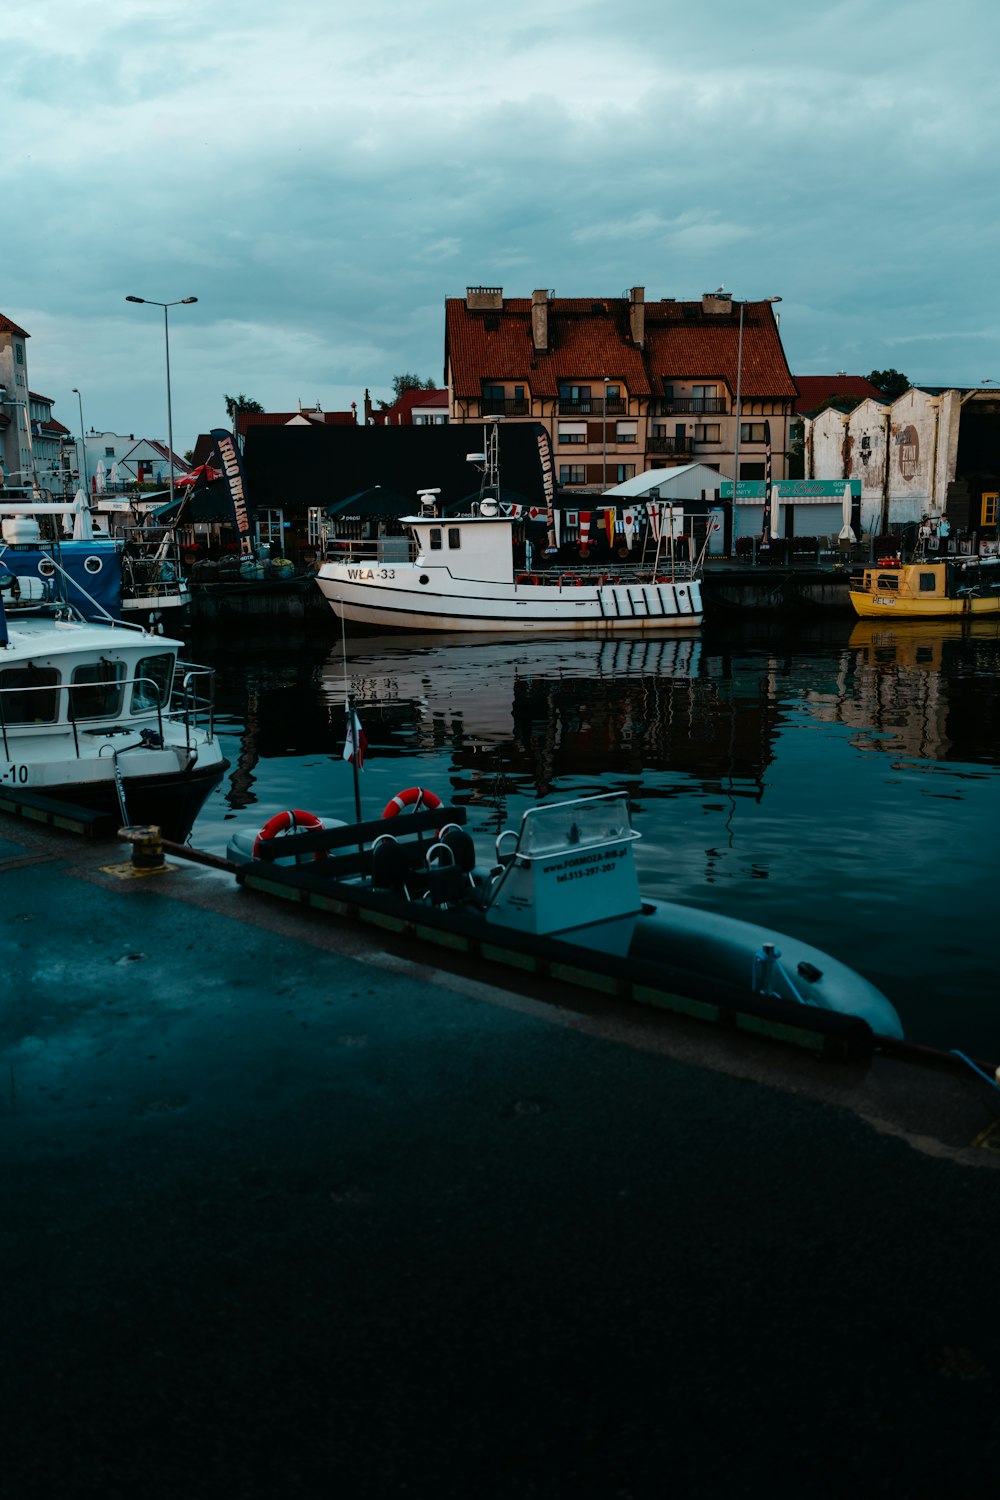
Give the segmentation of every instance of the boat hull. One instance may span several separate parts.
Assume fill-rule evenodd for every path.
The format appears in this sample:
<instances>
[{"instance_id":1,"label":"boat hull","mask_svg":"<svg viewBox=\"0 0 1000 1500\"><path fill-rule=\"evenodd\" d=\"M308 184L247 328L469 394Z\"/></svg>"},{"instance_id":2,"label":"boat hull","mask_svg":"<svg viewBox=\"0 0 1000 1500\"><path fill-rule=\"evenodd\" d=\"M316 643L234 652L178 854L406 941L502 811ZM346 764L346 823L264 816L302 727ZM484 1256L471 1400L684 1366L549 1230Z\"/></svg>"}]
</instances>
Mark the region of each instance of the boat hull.
<instances>
[{"instance_id":1,"label":"boat hull","mask_svg":"<svg viewBox=\"0 0 1000 1500\"><path fill-rule=\"evenodd\" d=\"M346 622L376 629L436 632L514 633L538 631L587 634L612 634L699 626L703 617L700 579L589 584L495 583L464 587L455 579L453 589L422 587L415 569L413 582L356 576L360 574L401 573L402 569L353 568L342 564L327 564L321 569L316 582L335 614Z\"/></svg>"},{"instance_id":2,"label":"boat hull","mask_svg":"<svg viewBox=\"0 0 1000 1500\"><path fill-rule=\"evenodd\" d=\"M912 599L883 594L874 595L863 591L851 590L849 596L855 611L860 618L941 620L1000 615L1000 597L978 597L947 598L927 600Z\"/></svg>"},{"instance_id":3,"label":"boat hull","mask_svg":"<svg viewBox=\"0 0 1000 1500\"><path fill-rule=\"evenodd\" d=\"M165 837L180 843L186 840L205 801L221 779L229 763L220 756L184 769L178 766L176 757L171 756L165 767L150 764L143 770L122 766L122 790L129 824L152 824L158 826ZM0 761L0 789L39 794L56 801L89 809L122 820L118 789L111 760L107 757L97 762L53 762L40 766Z\"/></svg>"}]
</instances>

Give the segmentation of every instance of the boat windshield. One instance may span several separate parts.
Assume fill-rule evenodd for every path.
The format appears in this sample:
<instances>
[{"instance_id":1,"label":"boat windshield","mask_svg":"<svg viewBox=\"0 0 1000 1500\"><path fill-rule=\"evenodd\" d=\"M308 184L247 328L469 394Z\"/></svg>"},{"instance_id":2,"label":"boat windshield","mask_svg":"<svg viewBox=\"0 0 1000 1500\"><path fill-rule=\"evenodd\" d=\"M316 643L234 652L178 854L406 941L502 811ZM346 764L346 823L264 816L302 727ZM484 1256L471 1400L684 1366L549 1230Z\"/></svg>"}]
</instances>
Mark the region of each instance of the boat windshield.
<instances>
[{"instance_id":1,"label":"boat windshield","mask_svg":"<svg viewBox=\"0 0 1000 1500\"><path fill-rule=\"evenodd\" d=\"M173 679L175 658L173 652L162 652L143 658L137 663L132 698L132 712L141 712L165 707L169 701Z\"/></svg>"},{"instance_id":2,"label":"boat windshield","mask_svg":"<svg viewBox=\"0 0 1000 1500\"><path fill-rule=\"evenodd\" d=\"M589 798L532 809L523 816L517 850L519 856L534 858L616 842L636 840L639 836L631 827L627 794L614 793L609 795Z\"/></svg>"}]
</instances>

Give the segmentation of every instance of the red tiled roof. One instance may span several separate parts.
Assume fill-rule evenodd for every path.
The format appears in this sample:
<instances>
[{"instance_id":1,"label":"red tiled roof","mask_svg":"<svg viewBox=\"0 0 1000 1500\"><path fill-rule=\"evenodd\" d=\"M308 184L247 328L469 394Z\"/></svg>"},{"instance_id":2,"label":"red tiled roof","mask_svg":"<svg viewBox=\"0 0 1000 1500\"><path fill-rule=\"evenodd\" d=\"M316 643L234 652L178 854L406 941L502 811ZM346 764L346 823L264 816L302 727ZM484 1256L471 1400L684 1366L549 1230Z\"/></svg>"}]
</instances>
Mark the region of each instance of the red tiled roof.
<instances>
[{"instance_id":1,"label":"red tiled roof","mask_svg":"<svg viewBox=\"0 0 1000 1500\"><path fill-rule=\"evenodd\" d=\"M468 310L464 298L446 300L446 345L454 394L459 400L479 397L483 381L523 381L534 398L555 398L560 382L599 382L606 376L633 396L662 395L663 383L686 379L722 380L735 395L738 357L739 311L706 315L700 302L653 301L644 303L644 347L640 350L631 340L628 299L548 299L549 350L536 353L532 343L530 298L504 299L502 310ZM786 361L771 306L767 303L745 303L740 393L745 399L794 398L797 391Z\"/></svg>"},{"instance_id":2,"label":"red tiled roof","mask_svg":"<svg viewBox=\"0 0 1000 1500\"><path fill-rule=\"evenodd\" d=\"M294 419L304 417L317 425L354 425L356 421L355 411L339 412L317 412L297 410L283 413L257 413L241 411L237 413L237 432L244 435L250 426L287 426Z\"/></svg>"},{"instance_id":3,"label":"red tiled roof","mask_svg":"<svg viewBox=\"0 0 1000 1500\"><path fill-rule=\"evenodd\" d=\"M883 400L882 393L865 377L838 374L818 376L796 376L795 380L799 390L799 396L794 408L797 414L813 412L830 398L842 397Z\"/></svg>"},{"instance_id":4,"label":"red tiled roof","mask_svg":"<svg viewBox=\"0 0 1000 1500\"><path fill-rule=\"evenodd\" d=\"M28 333L4 315L0 314L0 332L8 332L26 338L31 337Z\"/></svg>"},{"instance_id":5,"label":"red tiled roof","mask_svg":"<svg viewBox=\"0 0 1000 1500\"><path fill-rule=\"evenodd\" d=\"M403 391L397 400L387 409L373 412L374 425L412 425L412 415L414 407L448 408L449 402L449 394L447 389L431 389L410 387Z\"/></svg>"}]
</instances>

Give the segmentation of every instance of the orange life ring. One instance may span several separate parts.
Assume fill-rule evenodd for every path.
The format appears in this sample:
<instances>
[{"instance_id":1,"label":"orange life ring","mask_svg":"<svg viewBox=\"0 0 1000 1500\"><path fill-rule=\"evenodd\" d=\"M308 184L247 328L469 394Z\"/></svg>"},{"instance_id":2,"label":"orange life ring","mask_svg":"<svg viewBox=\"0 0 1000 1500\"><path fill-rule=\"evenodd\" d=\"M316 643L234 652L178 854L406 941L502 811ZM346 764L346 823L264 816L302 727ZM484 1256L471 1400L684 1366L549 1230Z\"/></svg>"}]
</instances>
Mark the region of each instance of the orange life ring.
<instances>
[{"instance_id":1,"label":"orange life ring","mask_svg":"<svg viewBox=\"0 0 1000 1500\"><path fill-rule=\"evenodd\" d=\"M573 573L566 573L559 576L559 587L561 587L567 584L571 584L582 587L583 581L580 575Z\"/></svg>"},{"instance_id":2,"label":"orange life ring","mask_svg":"<svg viewBox=\"0 0 1000 1500\"><path fill-rule=\"evenodd\" d=\"M395 817L407 808L435 810L442 806L441 800L435 793L419 787L411 787L402 791L391 799L381 814L383 820Z\"/></svg>"},{"instance_id":3,"label":"orange life ring","mask_svg":"<svg viewBox=\"0 0 1000 1500\"><path fill-rule=\"evenodd\" d=\"M268 820L258 833L253 846L252 857L258 858L261 845L280 834L297 828L314 829L323 827L321 819L311 812L299 809L278 812ZM313 858L322 858L321 852L317 852Z\"/></svg>"},{"instance_id":4,"label":"orange life ring","mask_svg":"<svg viewBox=\"0 0 1000 1500\"><path fill-rule=\"evenodd\" d=\"M516 576L514 580L515 585L525 584L538 585L538 580L537 575L523 573Z\"/></svg>"}]
</instances>

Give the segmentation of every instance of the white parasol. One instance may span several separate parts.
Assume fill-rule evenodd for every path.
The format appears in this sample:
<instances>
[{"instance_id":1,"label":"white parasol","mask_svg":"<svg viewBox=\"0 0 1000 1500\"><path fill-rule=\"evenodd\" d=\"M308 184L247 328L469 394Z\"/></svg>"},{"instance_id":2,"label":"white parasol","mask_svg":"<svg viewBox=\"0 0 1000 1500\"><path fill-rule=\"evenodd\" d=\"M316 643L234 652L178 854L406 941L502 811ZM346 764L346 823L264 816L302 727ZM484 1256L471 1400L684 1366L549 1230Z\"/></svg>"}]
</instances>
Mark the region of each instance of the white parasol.
<instances>
[{"instance_id":1,"label":"white parasol","mask_svg":"<svg viewBox=\"0 0 1000 1500\"><path fill-rule=\"evenodd\" d=\"M119 483L119 474L117 462L113 462L110 469L109 478L109 482L112 492L118 491Z\"/></svg>"},{"instance_id":2,"label":"white parasol","mask_svg":"<svg viewBox=\"0 0 1000 1500\"><path fill-rule=\"evenodd\" d=\"M772 540L776 539L779 535L780 507L780 493L778 484L775 483L772 487L770 525L770 532Z\"/></svg>"},{"instance_id":3,"label":"white parasol","mask_svg":"<svg viewBox=\"0 0 1000 1500\"><path fill-rule=\"evenodd\" d=\"M103 460L99 460L97 466L95 474L96 490L98 494L104 494L106 489L106 474Z\"/></svg>"},{"instance_id":4,"label":"white parasol","mask_svg":"<svg viewBox=\"0 0 1000 1500\"><path fill-rule=\"evenodd\" d=\"M73 508L73 526L72 535L74 540L93 540L94 535L91 512L87 497L82 487L75 493Z\"/></svg>"},{"instance_id":5,"label":"white parasol","mask_svg":"<svg viewBox=\"0 0 1000 1500\"><path fill-rule=\"evenodd\" d=\"M854 543L857 539L852 527L852 506L853 502L850 482L846 482L844 490L843 499L843 525L839 535L839 540Z\"/></svg>"}]
</instances>

